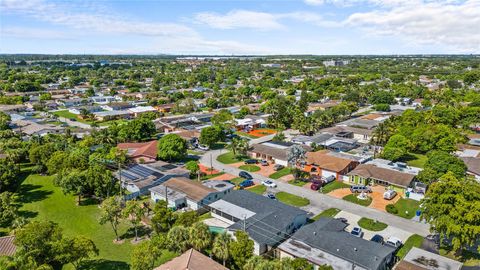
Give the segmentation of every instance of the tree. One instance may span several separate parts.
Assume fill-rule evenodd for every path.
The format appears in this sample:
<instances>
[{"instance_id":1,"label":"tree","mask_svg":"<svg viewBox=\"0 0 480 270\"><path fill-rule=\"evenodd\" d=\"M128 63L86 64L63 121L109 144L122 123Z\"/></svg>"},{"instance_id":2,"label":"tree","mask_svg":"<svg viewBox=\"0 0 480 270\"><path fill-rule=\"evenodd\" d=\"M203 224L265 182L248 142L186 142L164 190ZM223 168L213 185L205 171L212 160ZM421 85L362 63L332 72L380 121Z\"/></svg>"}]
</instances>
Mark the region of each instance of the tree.
<instances>
[{"instance_id":1,"label":"tree","mask_svg":"<svg viewBox=\"0 0 480 270\"><path fill-rule=\"evenodd\" d=\"M439 180L431 184L421 204L422 210L422 217L426 219L431 225L431 230L438 232L442 238L451 240L454 250L458 251L477 244L480 237L480 209L479 205L480 199L480 184L471 178L461 179L457 178L455 174L451 172L447 172L446 174L439 178Z\"/></svg>"},{"instance_id":2,"label":"tree","mask_svg":"<svg viewBox=\"0 0 480 270\"><path fill-rule=\"evenodd\" d=\"M240 137L236 137L234 138L233 138L231 143L229 146L229 147L232 151L234 155L234 156L239 157L244 156L247 154L249 146L248 141L245 139Z\"/></svg>"},{"instance_id":3,"label":"tree","mask_svg":"<svg viewBox=\"0 0 480 270\"><path fill-rule=\"evenodd\" d=\"M139 244L133 249L131 257L131 269L135 270L154 269L157 258L161 256L161 249L151 241L144 241Z\"/></svg>"},{"instance_id":4,"label":"tree","mask_svg":"<svg viewBox=\"0 0 480 270\"><path fill-rule=\"evenodd\" d=\"M466 170L466 166L462 160L448 153L441 151L432 151L427 154L427 160L424 166L424 168L419 174L417 178L421 181L428 184L440 178L441 176L450 171L458 178L462 179L465 175Z\"/></svg>"},{"instance_id":5,"label":"tree","mask_svg":"<svg viewBox=\"0 0 480 270\"><path fill-rule=\"evenodd\" d=\"M306 157L306 151L302 146L298 145L293 145L288 149L287 156L288 163L289 165L293 170L292 170L294 174L296 180L299 176L300 170L296 168L298 166L305 161Z\"/></svg>"},{"instance_id":6,"label":"tree","mask_svg":"<svg viewBox=\"0 0 480 270\"><path fill-rule=\"evenodd\" d=\"M129 220L133 227L135 232L135 241L139 240L138 239L138 228L141 223L142 219L145 215L146 208L142 207L142 206L139 202L132 200L126 202L126 205L122 212L123 217Z\"/></svg>"},{"instance_id":7,"label":"tree","mask_svg":"<svg viewBox=\"0 0 480 270\"><path fill-rule=\"evenodd\" d=\"M301 258L296 258L292 259L287 257L288 258L283 258L282 261L281 259L282 269L287 270L312 270L314 269L313 265L309 263L307 259ZM326 266L322 266L321 265L319 269L323 270L327 270L329 269L333 270L334 269L330 267L328 268L321 268Z\"/></svg>"},{"instance_id":8,"label":"tree","mask_svg":"<svg viewBox=\"0 0 480 270\"><path fill-rule=\"evenodd\" d=\"M58 252L57 253L56 259L64 264L71 263L77 270L83 261L91 257L96 256L100 253L93 241L89 239L82 236L77 236L73 238L62 239L60 243L59 247L57 247Z\"/></svg>"},{"instance_id":9,"label":"tree","mask_svg":"<svg viewBox=\"0 0 480 270\"><path fill-rule=\"evenodd\" d=\"M55 151L51 156L46 165L49 174L55 174L65 169L66 163L69 156L69 154L63 151Z\"/></svg>"},{"instance_id":10,"label":"tree","mask_svg":"<svg viewBox=\"0 0 480 270\"><path fill-rule=\"evenodd\" d=\"M229 245L232 240L230 235L226 232L217 235L214 240L213 245L212 252L215 257L223 262L223 266L225 266L226 262L230 257Z\"/></svg>"},{"instance_id":11,"label":"tree","mask_svg":"<svg viewBox=\"0 0 480 270\"><path fill-rule=\"evenodd\" d=\"M177 134L167 134L160 139L158 143L158 157L163 160L167 160L170 161L175 160L179 160L185 157L187 153L187 142Z\"/></svg>"},{"instance_id":12,"label":"tree","mask_svg":"<svg viewBox=\"0 0 480 270\"><path fill-rule=\"evenodd\" d=\"M137 118L120 127L118 134L119 138L123 141L141 141L151 139L154 134L155 134L156 130L154 123L150 120L146 118Z\"/></svg>"},{"instance_id":13,"label":"tree","mask_svg":"<svg viewBox=\"0 0 480 270\"><path fill-rule=\"evenodd\" d=\"M197 161L191 160L185 164L185 168L190 171L190 176L191 178L196 177L199 179L200 179L200 168Z\"/></svg>"},{"instance_id":14,"label":"tree","mask_svg":"<svg viewBox=\"0 0 480 270\"><path fill-rule=\"evenodd\" d=\"M177 213L176 212L175 225L176 226L180 226L189 227L199 221L199 217L197 212L195 211L185 211L187 212Z\"/></svg>"},{"instance_id":15,"label":"tree","mask_svg":"<svg viewBox=\"0 0 480 270\"><path fill-rule=\"evenodd\" d=\"M46 170L46 164L50 158L51 156L55 151L55 149L52 143L46 143L48 144L38 145L33 145L30 149L29 154L29 158L31 162L37 165L39 171L43 171L42 172Z\"/></svg>"},{"instance_id":16,"label":"tree","mask_svg":"<svg viewBox=\"0 0 480 270\"><path fill-rule=\"evenodd\" d=\"M63 192L66 194L70 193L76 195L78 199L76 204L80 205L82 196L86 193L89 186L86 177L85 171L81 171L74 169L70 171L64 170L58 174L54 181L54 185L61 187Z\"/></svg>"},{"instance_id":17,"label":"tree","mask_svg":"<svg viewBox=\"0 0 480 270\"><path fill-rule=\"evenodd\" d=\"M252 257L254 249L254 242L248 238L248 234L242 231L236 231L235 236L236 240L231 242L230 243L229 248L230 254L237 268L241 269L248 259Z\"/></svg>"},{"instance_id":18,"label":"tree","mask_svg":"<svg viewBox=\"0 0 480 270\"><path fill-rule=\"evenodd\" d=\"M410 142L407 138L402 135L398 134L396 134L391 137L388 141L383 150L382 157L389 160L396 161L400 159L405 156L408 152L411 146L410 147Z\"/></svg>"},{"instance_id":19,"label":"tree","mask_svg":"<svg viewBox=\"0 0 480 270\"><path fill-rule=\"evenodd\" d=\"M234 119L233 115L230 111L226 109L222 109L213 116L211 120L212 124L215 126L221 127L223 129L229 129L233 127L234 125Z\"/></svg>"},{"instance_id":20,"label":"tree","mask_svg":"<svg viewBox=\"0 0 480 270\"><path fill-rule=\"evenodd\" d=\"M7 190L12 188L19 176L20 172L19 166L13 162L7 159L0 159L0 192Z\"/></svg>"},{"instance_id":21,"label":"tree","mask_svg":"<svg viewBox=\"0 0 480 270\"><path fill-rule=\"evenodd\" d=\"M169 248L170 249L175 252L179 252L181 253L186 251L189 247L189 232L187 228L183 226L176 226L171 229L170 230L167 235L167 240Z\"/></svg>"},{"instance_id":22,"label":"tree","mask_svg":"<svg viewBox=\"0 0 480 270\"><path fill-rule=\"evenodd\" d=\"M115 240L118 241L118 227L120 223L122 216L122 201L120 197L110 197L102 202L101 207L100 224L102 225L108 222L111 226L115 234Z\"/></svg>"},{"instance_id":23,"label":"tree","mask_svg":"<svg viewBox=\"0 0 480 270\"><path fill-rule=\"evenodd\" d=\"M153 211L153 215L151 219L153 230L158 234L168 232L174 223L174 216L173 211L168 208L167 205L166 201L161 200L156 203L154 208Z\"/></svg>"},{"instance_id":24,"label":"tree","mask_svg":"<svg viewBox=\"0 0 480 270\"><path fill-rule=\"evenodd\" d=\"M208 126L210 127L206 127L201 130L200 139L200 143L206 145L208 145L210 148L214 146L214 144L218 142L219 141L223 140L224 136L224 133L222 129L218 126Z\"/></svg>"},{"instance_id":25,"label":"tree","mask_svg":"<svg viewBox=\"0 0 480 270\"><path fill-rule=\"evenodd\" d=\"M12 193L7 191L5 192L0 193L0 227L4 227L9 226L12 222L18 215L18 206L15 201L16 201L16 196Z\"/></svg>"},{"instance_id":26,"label":"tree","mask_svg":"<svg viewBox=\"0 0 480 270\"><path fill-rule=\"evenodd\" d=\"M390 110L390 105L388 104L381 103L379 104L374 105L374 109L377 111L389 112Z\"/></svg>"},{"instance_id":27,"label":"tree","mask_svg":"<svg viewBox=\"0 0 480 270\"><path fill-rule=\"evenodd\" d=\"M209 247L212 241L212 236L207 225L205 223L201 222L196 222L198 223L193 224L193 226L189 228L189 244L195 249L199 251L205 250L205 249Z\"/></svg>"}]
</instances>

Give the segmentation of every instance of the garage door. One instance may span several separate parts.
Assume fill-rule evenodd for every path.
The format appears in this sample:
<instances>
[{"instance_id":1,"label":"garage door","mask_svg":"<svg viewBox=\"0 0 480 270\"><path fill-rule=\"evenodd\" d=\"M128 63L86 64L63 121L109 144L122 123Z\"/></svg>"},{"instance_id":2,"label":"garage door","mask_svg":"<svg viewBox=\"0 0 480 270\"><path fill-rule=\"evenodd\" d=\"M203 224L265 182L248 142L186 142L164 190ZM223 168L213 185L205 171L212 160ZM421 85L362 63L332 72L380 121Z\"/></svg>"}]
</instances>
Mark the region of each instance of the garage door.
<instances>
[{"instance_id":1,"label":"garage door","mask_svg":"<svg viewBox=\"0 0 480 270\"><path fill-rule=\"evenodd\" d=\"M326 171L328 170L322 170L322 176L326 178L326 177L333 176L336 178L336 172Z\"/></svg>"}]
</instances>

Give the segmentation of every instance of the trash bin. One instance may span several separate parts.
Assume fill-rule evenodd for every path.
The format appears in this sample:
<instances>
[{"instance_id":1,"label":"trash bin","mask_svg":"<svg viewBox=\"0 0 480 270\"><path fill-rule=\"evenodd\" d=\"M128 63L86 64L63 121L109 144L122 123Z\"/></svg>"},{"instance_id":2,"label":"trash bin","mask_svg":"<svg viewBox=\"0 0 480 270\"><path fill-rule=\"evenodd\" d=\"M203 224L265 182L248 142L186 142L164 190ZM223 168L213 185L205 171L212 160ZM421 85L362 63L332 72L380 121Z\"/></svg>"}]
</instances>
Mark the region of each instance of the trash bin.
<instances>
[{"instance_id":1,"label":"trash bin","mask_svg":"<svg viewBox=\"0 0 480 270\"><path fill-rule=\"evenodd\" d=\"M421 210L417 210L416 212L416 216L420 216L421 214Z\"/></svg>"}]
</instances>

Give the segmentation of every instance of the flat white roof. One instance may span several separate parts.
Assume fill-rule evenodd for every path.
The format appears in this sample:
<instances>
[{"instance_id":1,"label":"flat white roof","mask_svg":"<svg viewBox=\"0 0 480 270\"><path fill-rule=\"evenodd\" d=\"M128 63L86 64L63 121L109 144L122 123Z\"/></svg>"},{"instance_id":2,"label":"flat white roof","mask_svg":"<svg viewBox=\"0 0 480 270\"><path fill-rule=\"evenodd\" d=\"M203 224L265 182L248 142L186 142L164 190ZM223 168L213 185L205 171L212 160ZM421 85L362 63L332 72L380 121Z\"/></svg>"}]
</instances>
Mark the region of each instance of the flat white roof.
<instances>
[{"instance_id":1,"label":"flat white roof","mask_svg":"<svg viewBox=\"0 0 480 270\"><path fill-rule=\"evenodd\" d=\"M428 263L434 263L439 266L433 269L442 270L458 270L462 268L462 263L440 255L429 252L425 250L414 247L406 254L404 260L421 267L430 268Z\"/></svg>"},{"instance_id":2,"label":"flat white roof","mask_svg":"<svg viewBox=\"0 0 480 270\"><path fill-rule=\"evenodd\" d=\"M210 207L215 209L232 216L239 219L247 219L252 216L256 214L256 213L228 202L223 200L219 200L214 202L209 205Z\"/></svg>"},{"instance_id":3,"label":"flat white roof","mask_svg":"<svg viewBox=\"0 0 480 270\"><path fill-rule=\"evenodd\" d=\"M133 113L139 113L143 112L156 111L156 109L154 107L150 106L137 106L139 107L130 108L129 111Z\"/></svg>"}]
</instances>

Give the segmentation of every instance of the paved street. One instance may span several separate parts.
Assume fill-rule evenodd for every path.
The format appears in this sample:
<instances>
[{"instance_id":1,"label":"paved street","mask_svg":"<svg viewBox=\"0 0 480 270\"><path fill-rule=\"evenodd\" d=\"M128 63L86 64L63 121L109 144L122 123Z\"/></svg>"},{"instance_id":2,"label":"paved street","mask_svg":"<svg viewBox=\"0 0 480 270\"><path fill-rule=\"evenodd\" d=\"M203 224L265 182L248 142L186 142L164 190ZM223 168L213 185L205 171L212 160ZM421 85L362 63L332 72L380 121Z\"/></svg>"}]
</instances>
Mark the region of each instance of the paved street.
<instances>
[{"instance_id":1,"label":"paved street","mask_svg":"<svg viewBox=\"0 0 480 270\"><path fill-rule=\"evenodd\" d=\"M277 190L294 194L306 198L310 200L310 205L303 209L316 214L328 208L337 208L343 211L356 214L357 215L380 221L394 227L400 228L405 231L425 236L429 234L429 228L428 224L421 223L395 216L382 211L362 206L352 203L307 189L272 179L255 173L251 173L256 183L266 180L271 180L277 183ZM227 153L227 150L221 149L219 150L213 150L206 153L201 157L200 162L202 164L209 167L211 166L216 169L223 172L234 175L238 175L241 170L219 162L217 161L217 157L223 153ZM272 136L266 136L261 138L249 141L251 144L269 140Z\"/></svg>"}]
</instances>

